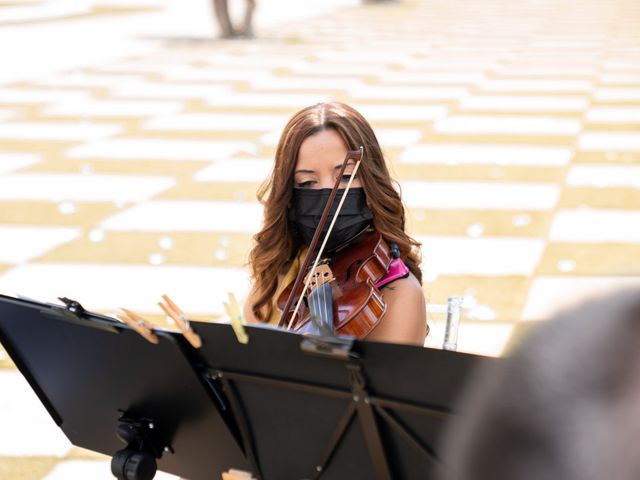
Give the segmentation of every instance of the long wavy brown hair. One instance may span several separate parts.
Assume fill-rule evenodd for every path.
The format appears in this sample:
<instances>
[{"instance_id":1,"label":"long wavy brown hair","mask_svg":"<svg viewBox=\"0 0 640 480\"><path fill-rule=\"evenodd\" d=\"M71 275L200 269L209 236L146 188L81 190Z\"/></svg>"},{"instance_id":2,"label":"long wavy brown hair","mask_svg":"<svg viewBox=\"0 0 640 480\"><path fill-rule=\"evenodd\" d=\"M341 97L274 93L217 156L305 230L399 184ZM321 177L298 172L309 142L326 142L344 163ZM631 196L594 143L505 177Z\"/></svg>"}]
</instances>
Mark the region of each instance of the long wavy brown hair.
<instances>
[{"instance_id":1,"label":"long wavy brown hair","mask_svg":"<svg viewBox=\"0 0 640 480\"><path fill-rule=\"evenodd\" d=\"M300 241L288 222L287 214L290 207L294 184L294 173L300 146L306 138L326 129L333 129L341 136L350 151L364 146L364 156L358 172L369 206L374 216L373 225L386 241L396 243L400 249L401 257L410 270L421 283L422 276L420 268L421 257L418 243L405 232L405 212L396 182L391 179L379 143L371 126L360 113L348 105L336 101L307 107L295 114L288 122L280 138L275 155L275 165L270 177L259 189L257 195L264 208L263 228L253 237L255 244L249 255L249 261L254 287L254 303L250 306L258 321L269 321L273 308L271 300L277 290L279 274L285 273L301 247Z\"/></svg>"}]
</instances>

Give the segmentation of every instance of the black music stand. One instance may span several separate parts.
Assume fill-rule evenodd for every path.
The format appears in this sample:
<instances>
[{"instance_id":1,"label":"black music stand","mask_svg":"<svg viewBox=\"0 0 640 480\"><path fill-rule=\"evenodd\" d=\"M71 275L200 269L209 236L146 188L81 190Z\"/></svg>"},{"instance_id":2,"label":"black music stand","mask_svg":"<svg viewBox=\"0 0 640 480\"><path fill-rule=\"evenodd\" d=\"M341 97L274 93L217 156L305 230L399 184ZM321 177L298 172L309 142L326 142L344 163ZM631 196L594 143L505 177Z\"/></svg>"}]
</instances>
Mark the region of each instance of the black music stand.
<instances>
[{"instance_id":1,"label":"black music stand","mask_svg":"<svg viewBox=\"0 0 640 480\"><path fill-rule=\"evenodd\" d=\"M222 472L234 467L250 471L263 480L336 479L429 479L433 468L438 466L438 438L451 414L451 405L473 367L492 360L473 355L416 347L349 340L309 338L268 328L248 327L249 344L239 344L230 325L191 322L204 341L201 350L192 349L179 334L156 330L160 343L153 346L127 326L106 317L87 312L74 301L65 307L0 296L0 340L51 415L73 444L115 457L112 464L123 465L122 457L138 454L139 478L153 478L143 471L150 458L158 457L158 469L194 480L220 478Z\"/></svg>"},{"instance_id":2,"label":"black music stand","mask_svg":"<svg viewBox=\"0 0 640 480\"><path fill-rule=\"evenodd\" d=\"M266 328L248 327L249 344L238 344L229 325L191 322L204 341L200 353L210 369L209 375L221 381L241 432L246 454L257 477L268 480L320 479L325 480L355 480L428 479L436 469L443 468L438 459L438 440L445 424L452 414L451 406L472 369L478 365L493 360L474 355L411 346L347 340L304 338L298 335Z\"/></svg>"},{"instance_id":3,"label":"black music stand","mask_svg":"<svg viewBox=\"0 0 640 480\"><path fill-rule=\"evenodd\" d=\"M74 445L112 456L112 468L124 478L151 479L155 473L155 460L159 469L193 480L220 479L222 472L231 468L250 469L239 442L238 433L225 401L216 384L202 375L193 360L192 350L180 335L157 330L158 345L151 344L127 326L107 317L87 312L77 303L69 301L65 307L13 298L0 295L0 341L54 420Z\"/></svg>"}]
</instances>

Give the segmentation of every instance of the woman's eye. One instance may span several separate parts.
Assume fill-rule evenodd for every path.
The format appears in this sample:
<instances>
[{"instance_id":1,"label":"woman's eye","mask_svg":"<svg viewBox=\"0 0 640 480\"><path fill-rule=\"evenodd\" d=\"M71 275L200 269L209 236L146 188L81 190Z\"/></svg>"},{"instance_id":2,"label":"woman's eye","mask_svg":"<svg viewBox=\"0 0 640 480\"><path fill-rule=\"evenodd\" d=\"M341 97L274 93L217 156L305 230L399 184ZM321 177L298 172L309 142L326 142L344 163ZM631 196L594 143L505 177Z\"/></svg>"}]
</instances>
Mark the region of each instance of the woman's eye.
<instances>
[{"instance_id":1,"label":"woman's eye","mask_svg":"<svg viewBox=\"0 0 640 480\"><path fill-rule=\"evenodd\" d=\"M307 181L296 183L296 188L310 188L314 183L314 182L310 180L308 181Z\"/></svg>"},{"instance_id":2,"label":"woman's eye","mask_svg":"<svg viewBox=\"0 0 640 480\"><path fill-rule=\"evenodd\" d=\"M348 182L350 180L351 176L351 174L344 174L341 181L344 182ZM355 177L354 175L354 180L357 179L357 174Z\"/></svg>"}]
</instances>

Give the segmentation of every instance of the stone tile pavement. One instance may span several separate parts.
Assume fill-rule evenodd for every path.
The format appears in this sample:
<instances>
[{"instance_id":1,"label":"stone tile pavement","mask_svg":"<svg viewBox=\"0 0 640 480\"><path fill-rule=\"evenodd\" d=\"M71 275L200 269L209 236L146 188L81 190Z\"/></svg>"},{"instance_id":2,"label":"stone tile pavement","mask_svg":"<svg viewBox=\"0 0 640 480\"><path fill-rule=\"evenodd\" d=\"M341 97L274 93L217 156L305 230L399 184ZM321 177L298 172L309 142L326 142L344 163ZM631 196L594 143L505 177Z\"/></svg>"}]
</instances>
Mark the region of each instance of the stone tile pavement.
<instances>
[{"instance_id":1,"label":"stone tile pavement","mask_svg":"<svg viewBox=\"0 0 640 480\"><path fill-rule=\"evenodd\" d=\"M404 1L376 6L336 0L302 18L297 2L259 2L258 38L250 41L215 41L203 4L176 9L161 1L3 2L0 6L0 59L12 67L0 72L0 293L51 301L60 296L74 297L91 310L109 313L124 305L165 325L155 301L167 292L195 319L222 319L222 302L230 290L240 298L248 291L246 255L261 218L254 191L269 172L277 137L288 117L305 105L333 98L354 104L374 124L408 208L410 230L423 244L424 291L432 305L442 305L451 294L465 296L459 349L497 356L530 321L543 319L556 309L592 294L640 282L640 5L630 0L585 0L578 9L556 1ZM50 420L4 353L0 349L0 479L110 478L106 458L72 447ZM434 307L428 316L434 332L427 345L442 343L442 318ZM27 34L37 31L46 40L35 47ZM26 415L29 436L19 435Z\"/></svg>"}]
</instances>

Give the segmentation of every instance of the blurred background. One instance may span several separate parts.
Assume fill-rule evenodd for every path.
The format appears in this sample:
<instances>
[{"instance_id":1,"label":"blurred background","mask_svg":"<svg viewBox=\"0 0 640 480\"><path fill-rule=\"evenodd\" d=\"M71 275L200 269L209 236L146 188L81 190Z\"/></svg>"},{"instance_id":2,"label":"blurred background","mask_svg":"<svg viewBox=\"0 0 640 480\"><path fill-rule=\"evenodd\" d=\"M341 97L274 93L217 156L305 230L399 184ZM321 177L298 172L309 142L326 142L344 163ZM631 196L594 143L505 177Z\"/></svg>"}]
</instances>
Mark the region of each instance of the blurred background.
<instances>
[{"instance_id":1,"label":"blurred background","mask_svg":"<svg viewBox=\"0 0 640 480\"><path fill-rule=\"evenodd\" d=\"M499 356L534 322L586 297L640 282L640 4L635 0L477 0L323 1L257 0L250 20L246 0L228 0L230 26L209 0L4 0L0 2L0 293L54 302L61 296L73 298L90 310L113 315L121 307L132 309L160 325L169 326L156 303L166 292L195 320L224 320L223 302L230 291L242 300L248 289L247 254L262 217L254 192L269 173L278 136L290 115L308 105L331 98L353 104L374 126L408 210L410 233L422 242L424 290L430 304L428 346L442 346L444 305L449 296L463 296L458 350ZM110 478L106 459L68 445L4 352L0 351L0 479Z\"/></svg>"}]
</instances>

